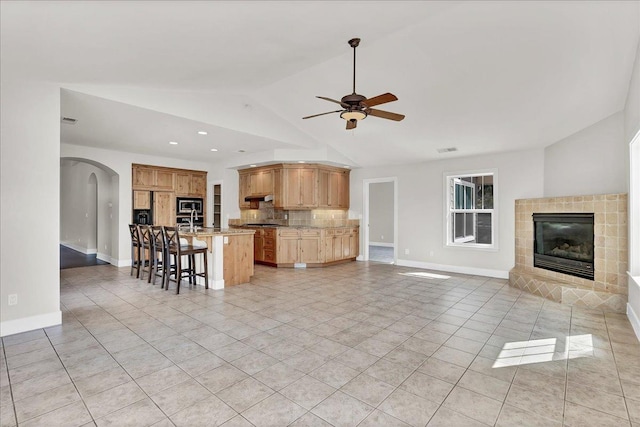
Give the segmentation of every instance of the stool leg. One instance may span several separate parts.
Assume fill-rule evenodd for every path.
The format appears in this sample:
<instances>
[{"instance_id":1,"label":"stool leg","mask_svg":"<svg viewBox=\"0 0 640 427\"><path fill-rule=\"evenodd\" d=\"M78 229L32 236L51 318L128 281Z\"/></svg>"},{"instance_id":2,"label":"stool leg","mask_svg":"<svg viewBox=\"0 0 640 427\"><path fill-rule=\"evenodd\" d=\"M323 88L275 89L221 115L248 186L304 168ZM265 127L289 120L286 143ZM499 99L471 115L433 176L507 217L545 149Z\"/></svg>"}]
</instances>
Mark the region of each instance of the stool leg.
<instances>
[{"instance_id":1,"label":"stool leg","mask_svg":"<svg viewBox=\"0 0 640 427\"><path fill-rule=\"evenodd\" d=\"M176 255L176 281L177 285L176 294L179 294L180 287L180 283L182 278L181 259L181 255Z\"/></svg>"},{"instance_id":2,"label":"stool leg","mask_svg":"<svg viewBox=\"0 0 640 427\"><path fill-rule=\"evenodd\" d=\"M205 289L209 289L208 282L208 266L207 255L207 251L205 251L203 252L204 258L204 273L205 285Z\"/></svg>"}]
</instances>

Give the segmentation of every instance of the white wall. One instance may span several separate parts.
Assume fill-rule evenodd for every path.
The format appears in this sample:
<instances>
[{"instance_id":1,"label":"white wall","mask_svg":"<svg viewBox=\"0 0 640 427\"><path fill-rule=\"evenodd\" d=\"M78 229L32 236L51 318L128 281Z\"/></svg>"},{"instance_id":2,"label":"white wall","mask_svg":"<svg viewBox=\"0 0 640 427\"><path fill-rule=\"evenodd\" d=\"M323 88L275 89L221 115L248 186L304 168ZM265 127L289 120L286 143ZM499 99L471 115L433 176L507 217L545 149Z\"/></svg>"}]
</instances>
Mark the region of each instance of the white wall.
<instances>
[{"instance_id":1,"label":"white wall","mask_svg":"<svg viewBox=\"0 0 640 427\"><path fill-rule=\"evenodd\" d=\"M393 245L394 241L394 224L393 220L394 208L394 182L382 182L380 183L369 183L369 236L370 244L380 243Z\"/></svg>"},{"instance_id":2,"label":"white wall","mask_svg":"<svg viewBox=\"0 0 640 427\"><path fill-rule=\"evenodd\" d=\"M624 113L624 133L626 143L629 143L640 129L640 41L639 41L636 53L636 55L627 97Z\"/></svg>"},{"instance_id":3,"label":"white wall","mask_svg":"<svg viewBox=\"0 0 640 427\"><path fill-rule=\"evenodd\" d=\"M543 190L543 149L437 161L409 165L354 169L351 176L351 206L350 217L355 218L362 214L362 180L394 176L398 178L398 264L499 277L506 277L515 260L514 235L515 231L514 204L515 199L541 197ZM476 171L483 169L497 169L497 217L498 231L497 235L498 249L491 251L468 248L448 247L444 246L444 194L443 173L448 172ZM410 254L405 254L407 248Z\"/></svg>"},{"instance_id":4,"label":"white wall","mask_svg":"<svg viewBox=\"0 0 640 427\"><path fill-rule=\"evenodd\" d=\"M113 233L117 228L117 224L114 220L113 199L114 192L118 189L113 187L113 177L111 173L92 164L75 160L62 159L60 173L61 177L60 186L60 233L61 243L84 253L97 253L99 259L109 262L118 258L112 255L112 243ZM97 181L97 203L90 182L92 173ZM97 233L97 241L94 240Z\"/></svg>"},{"instance_id":5,"label":"white wall","mask_svg":"<svg viewBox=\"0 0 640 427\"><path fill-rule=\"evenodd\" d=\"M545 148L544 173L544 197L572 196L598 194L623 193L628 192L628 170L629 166L628 141L624 141L624 115L621 111L603 120Z\"/></svg>"},{"instance_id":6,"label":"white wall","mask_svg":"<svg viewBox=\"0 0 640 427\"><path fill-rule=\"evenodd\" d=\"M3 78L1 82L0 113L0 192L1 196L0 215L0 335L4 336L61 323L59 273L59 174L60 95L58 86L44 83L9 81ZM18 294L18 305L8 306L8 297L12 294Z\"/></svg>"}]
</instances>

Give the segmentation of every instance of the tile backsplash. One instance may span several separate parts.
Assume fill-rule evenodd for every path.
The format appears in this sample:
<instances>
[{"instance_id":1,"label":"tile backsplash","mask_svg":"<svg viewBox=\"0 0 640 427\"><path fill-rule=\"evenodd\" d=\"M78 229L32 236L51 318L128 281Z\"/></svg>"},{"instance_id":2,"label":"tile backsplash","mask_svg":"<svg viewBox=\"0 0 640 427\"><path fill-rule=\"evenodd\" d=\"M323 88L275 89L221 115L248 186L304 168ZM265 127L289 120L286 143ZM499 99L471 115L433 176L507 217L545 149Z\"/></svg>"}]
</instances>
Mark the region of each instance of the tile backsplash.
<instances>
[{"instance_id":1,"label":"tile backsplash","mask_svg":"<svg viewBox=\"0 0 640 427\"><path fill-rule=\"evenodd\" d=\"M328 210L324 209L295 211L297 210L284 210L274 209L272 202L260 202L260 209L247 209L241 211L241 217L238 219L229 219L229 225L236 225L248 223L273 223L288 226L332 227L349 226L358 225L359 220L349 220L348 215L348 211L342 210Z\"/></svg>"}]
</instances>

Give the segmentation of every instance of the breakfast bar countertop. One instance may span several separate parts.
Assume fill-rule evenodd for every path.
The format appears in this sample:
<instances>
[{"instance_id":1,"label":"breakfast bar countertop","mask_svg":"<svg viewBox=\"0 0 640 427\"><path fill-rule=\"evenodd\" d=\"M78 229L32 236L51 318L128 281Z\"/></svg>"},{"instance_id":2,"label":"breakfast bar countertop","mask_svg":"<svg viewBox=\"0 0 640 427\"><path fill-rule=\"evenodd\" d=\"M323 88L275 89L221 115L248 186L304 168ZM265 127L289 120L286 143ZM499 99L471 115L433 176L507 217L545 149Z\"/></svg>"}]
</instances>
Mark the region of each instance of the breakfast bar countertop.
<instances>
[{"instance_id":1,"label":"breakfast bar countertop","mask_svg":"<svg viewBox=\"0 0 640 427\"><path fill-rule=\"evenodd\" d=\"M223 229L203 227L199 227L193 231L191 231L188 229L180 229L179 232L181 236L190 237L202 237L223 236L227 235L248 234L254 234L255 230L243 228L244 229Z\"/></svg>"}]
</instances>

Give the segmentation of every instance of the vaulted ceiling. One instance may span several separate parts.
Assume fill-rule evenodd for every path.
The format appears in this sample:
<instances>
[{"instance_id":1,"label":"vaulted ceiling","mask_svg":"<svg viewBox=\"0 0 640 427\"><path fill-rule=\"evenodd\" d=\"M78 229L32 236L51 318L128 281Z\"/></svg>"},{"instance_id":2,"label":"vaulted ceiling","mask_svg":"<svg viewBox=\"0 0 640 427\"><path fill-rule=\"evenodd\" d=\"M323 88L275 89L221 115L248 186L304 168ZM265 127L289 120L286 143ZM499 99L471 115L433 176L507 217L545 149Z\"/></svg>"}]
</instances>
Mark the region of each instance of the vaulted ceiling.
<instances>
[{"instance_id":1,"label":"vaulted ceiling","mask_svg":"<svg viewBox=\"0 0 640 427\"><path fill-rule=\"evenodd\" d=\"M7 2L0 2L0 47L2 82L17 78L57 82L63 89L61 114L79 119L75 126L62 125L62 142L203 161L229 160L241 165L243 154L274 161L282 150L330 150L354 166L410 163L440 158L545 147L624 108L640 32L640 3L635 1L475 2L360 1L204 2L152 1L105 2L95 1ZM346 42L355 36L362 39L357 58L357 92L369 97L391 91L400 99L378 108L407 115L401 123L370 117L348 132L337 113L302 121L303 116L335 110L337 105L315 98L316 94L336 99L352 92L352 50ZM438 154L438 148L457 147L456 153ZM169 140L179 140L179 146L169 146ZM206 136L195 133L206 129Z\"/></svg>"}]
</instances>

